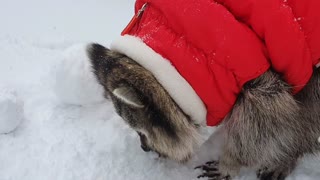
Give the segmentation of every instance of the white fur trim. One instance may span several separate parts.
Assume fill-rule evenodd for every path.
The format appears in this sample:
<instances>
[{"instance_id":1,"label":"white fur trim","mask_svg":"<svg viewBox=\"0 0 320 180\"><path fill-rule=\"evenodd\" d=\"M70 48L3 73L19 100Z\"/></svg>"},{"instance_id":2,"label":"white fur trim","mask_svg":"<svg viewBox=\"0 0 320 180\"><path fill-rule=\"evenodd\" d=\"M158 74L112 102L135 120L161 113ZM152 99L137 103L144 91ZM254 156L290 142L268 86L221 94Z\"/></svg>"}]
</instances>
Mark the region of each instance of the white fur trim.
<instances>
[{"instance_id":1,"label":"white fur trim","mask_svg":"<svg viewBox=\"0 0 320 180\"><path fill-rule=\"evenodd\" d=\"M320 61L317 65L316 63L316 67L319 68L320 66Z\"/></svg>"},{"instance_id":2,"label":"white fur trim","mask_svg":"<svg viewBox=\"0 0 320 180\"><path fill-rule=\"evenodd\" d=\"M126 55L134 60L152 73L157 79L162 86L167 90L170 95L185 113L191 117L194 122L205 126L206 120L206 114L207 112L205 106L202 101L191 86L189 84L177 71L171 63L166 59L161 56L148 46L140 39L136 37L128 35L120 37L111 44L111 50L113 50Z\"/></svg>"}]
</instances>

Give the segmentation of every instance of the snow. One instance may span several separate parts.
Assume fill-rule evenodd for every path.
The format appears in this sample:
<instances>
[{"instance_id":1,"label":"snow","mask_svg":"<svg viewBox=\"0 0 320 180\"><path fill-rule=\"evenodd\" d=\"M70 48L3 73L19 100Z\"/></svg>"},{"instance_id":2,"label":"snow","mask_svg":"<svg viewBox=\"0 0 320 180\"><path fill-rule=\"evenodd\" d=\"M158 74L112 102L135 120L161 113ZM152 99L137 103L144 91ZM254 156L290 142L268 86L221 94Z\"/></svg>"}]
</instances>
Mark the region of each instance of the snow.
<instances>
[{"instance_id":1,"label":"snow","mask_svg":"<svg viewBox=\"0 0 320 180\"><path fill-rule=\"evenodd\" d=\"M199 151L196 157L187 164L179 164L172 161L159 159L153 153L145 153L141 150L138 137L115 113L111 103L107 101L101 102L101 92L88 73L88 68L82 64L85 59L81 50L83 44L91 41L98 42L107 46L120 33L122 29L131 18L134 4L133 0L80 0L76 1L70 0L31 0L27 1L9 0L0 0L0 90L1 94L0 105L10 106L10 111L6 111L5 115L10 116L10 120L22 120L15 130L8 134L0 134L0 180L87 180L126 179L139 180L150 179L161 180L166 179L170 180L195 179L200 172L193 169L198 164L219 156L221 149L221 138L219 133L215 134ZM307 155L301 162L298 167L288 179L293 180L314 180L320 178L320 156ZM255 179L254 172L244 169L241 176L237 178L242 180ZM84 72L77 71L73 77L69 70L80 66ZM81 64L69 65L77 60ZM81 90L87 94L77 94Z\"/></svg>"},{"instance_id":2,"label":"snow","mask_svg":"<svg viewBox=\"0 0 320 180\"><path fill-rule=\"evenodd\" d=\"M98 82L96 78L92 72L94 71L91 66L90 61L86 53L87 44L78 44L69 48L64 52L63 59L58 65L56 71L53 73L55 78L54 83L54 90L57 97L62 103L76 105L87 105L101 103L105 101L103 87Z\"/></svg>"},{"instance_id":3,"label":"snow","mask_svg":"<svg viewBox=\"0 0 320 180\"><path fill-rule=\"evenodd\" d=\"M9 88L5 87L1 87L0 92L0 134L6 134L11 132L16 129L22 120L23 118L23 104L21 100L18 97L15 91Z\"/></svg>"}]
</instances>

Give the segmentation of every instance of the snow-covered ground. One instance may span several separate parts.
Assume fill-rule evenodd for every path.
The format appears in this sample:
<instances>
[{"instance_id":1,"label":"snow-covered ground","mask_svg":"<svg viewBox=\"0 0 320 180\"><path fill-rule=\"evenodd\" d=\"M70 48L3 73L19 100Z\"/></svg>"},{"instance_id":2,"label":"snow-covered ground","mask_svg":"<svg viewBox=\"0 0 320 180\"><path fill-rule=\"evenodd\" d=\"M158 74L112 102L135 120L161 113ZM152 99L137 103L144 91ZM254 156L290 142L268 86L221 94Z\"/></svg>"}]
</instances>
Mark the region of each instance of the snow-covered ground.
<instances>
[{"instance_id":1,"label":"snow-covered ground","mask_svg":"<svg viewBox=\"0 0 320 180\"><path fill-rule=\"evenodd\" d=\"M103 180L130 179L134 180L155 179L161 180L166 179L195 179L199 172L192 168L210 157L216 157L219 153L219 135L204 145L195 159L187 164L183 165L167 160L159 159L153 154L146 154L139 148L139 140L135 132L129 129L115 113L110 102L100 102L97 94L92 94L92 102L88 103L88 96L84 97L87 105L83 106L66 104L61 97L67 97L68 84L61 85L61 89L57 88L57 80L63 80L63 70L60 63L70 56L70 47L78 44L90 42L98 42L107 46L121 31L133 14L134 0L119 0L115 1L107 0L30 0L26 1L10 0L0 0L0 114L5 113L7 119L13 119L18 120L7 126L10 129L0 129L0 131L10 131L22 119L21 123L12 133L0 135L0 180ZM313 180L320 179L320 156L309 156L302 161L297 169L288 179L305 180ZM236 179L255 179L254 172L244 170L241 177ZM75 94L83 90L80 85L76 88L70 84L70 88L74 88ZM90 95L90 84L87 88L86 95Z\"/></svg>"}]
</instances>

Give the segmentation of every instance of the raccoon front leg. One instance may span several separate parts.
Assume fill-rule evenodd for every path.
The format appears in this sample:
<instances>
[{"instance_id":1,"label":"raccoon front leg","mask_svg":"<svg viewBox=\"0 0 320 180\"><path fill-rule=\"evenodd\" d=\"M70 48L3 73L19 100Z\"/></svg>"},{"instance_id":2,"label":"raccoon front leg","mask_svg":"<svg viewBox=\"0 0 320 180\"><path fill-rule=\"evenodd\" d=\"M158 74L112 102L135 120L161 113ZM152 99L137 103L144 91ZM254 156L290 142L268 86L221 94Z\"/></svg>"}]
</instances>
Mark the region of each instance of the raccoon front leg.
<instances>
[{"instance_id":1,"label":"raccoon front leg","mask_svg":"<svg viewBox=\"0 0 320 180\"><path fill-rule=\"evenodd\" d=\"M237 162L242 165L253 168L260 168L265 167L269 170L265 173L261 173L261 177L270 177L283 178L292 171L288 171L295 167L294 163L310 146L309 140L310 135L307 130L310 126L308 118L304 117L299 105L290 93L290 88L278 75L271 71L269 71L256 79L248 83L244 86L243 91L239 96L237 101L229 115L226 118L223 127L227 133L224 151L227 152L220 160L219 171L231 171L233 167L227 167Z\"/></svg>"},{"instance_id":2,"label":"raccoon front leg","mask_svg":"<svg viewBox=\"0 0 320 180\"><path fill-rule=\"evenodd\" d=\"M226 175L232 178L236 176L239 172L242 165L237 160L235 156L232 154L239 153L237 149L225 148L223 153L219 160L219 164L218 168L222 175Z\"/></svg>"}]
</instances>

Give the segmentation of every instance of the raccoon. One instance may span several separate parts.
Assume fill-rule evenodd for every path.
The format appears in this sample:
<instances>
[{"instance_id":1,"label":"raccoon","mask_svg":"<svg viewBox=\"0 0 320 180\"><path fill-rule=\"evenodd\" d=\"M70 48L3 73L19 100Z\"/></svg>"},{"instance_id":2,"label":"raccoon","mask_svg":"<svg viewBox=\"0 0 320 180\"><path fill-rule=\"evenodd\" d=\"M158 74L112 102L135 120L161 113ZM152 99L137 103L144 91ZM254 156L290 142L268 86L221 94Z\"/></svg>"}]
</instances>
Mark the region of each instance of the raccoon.
<instances>
[{"instance_id":1,"label":"raccoon","mask_svg":"<svg viewBox=\"0 0 320 180\"><path fill-rule=\"evenodd\" d=\"M259 179L284 179L295 168L296 160L305 153L314 153L320 148L317 140L320 135L320 115L317 109L320 104L320 82L319 69L316 69L308 85L298 94L294 98L291 94L291 87L281 79L280 75L270 70L259 77L246 83L233 108L225 118L221 126L226 134L222 155L217 162L207 164L199 167L206 171L201 177L208 177L212 179L230 179L237 175L242 165L257 170ZM178 105L150 72L127 56L110 50L98 44L92 44L87 47L87 51L95 75L100 84L104 87L106 98L111 99L117 112L130 127L135 130L140 137L141 147L144 151L155 151L161 156L181 162L187 162L194 153L196 147L201 144L200 125L192 120Z\"/></svg>"}]
</instances>

